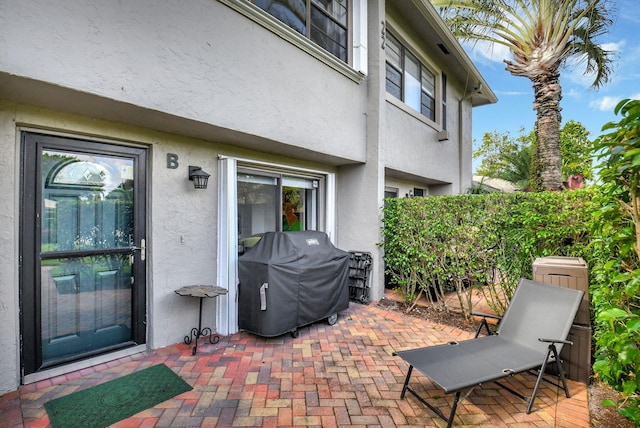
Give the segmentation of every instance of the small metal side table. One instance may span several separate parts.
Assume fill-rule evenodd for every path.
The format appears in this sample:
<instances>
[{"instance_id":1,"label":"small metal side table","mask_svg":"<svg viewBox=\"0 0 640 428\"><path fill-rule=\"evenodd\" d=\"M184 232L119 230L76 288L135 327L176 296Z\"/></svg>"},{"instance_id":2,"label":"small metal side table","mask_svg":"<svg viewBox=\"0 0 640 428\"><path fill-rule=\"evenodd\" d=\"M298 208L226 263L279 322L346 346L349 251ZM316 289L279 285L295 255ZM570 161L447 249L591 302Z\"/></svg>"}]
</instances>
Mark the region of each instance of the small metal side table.
<instances>
[{"instance_id":1,"label":"small metal side table","mask_svg":"<svg viewBox=\"0 0 640 428\"><path fill-rule=\"evenodd\" d=\"M198 341L199 338L207 335L209 336L209 343L213 344L218 343L220 339L219 335L214 335L210 327L202 328L202 305L203 299L207 297L212 298L218 297L220 295L227 294L227 290L219 286L205 285L192 285L190 286L185 286L175 290L175 293L182 296L197 297L200 299L199 306L199 323L197 328L192 328L190 336L185 336L184 343L188 345L193 342L194 346L192 350L192 355L195 355L197 351Z\"/></svg>"}]
</instances>

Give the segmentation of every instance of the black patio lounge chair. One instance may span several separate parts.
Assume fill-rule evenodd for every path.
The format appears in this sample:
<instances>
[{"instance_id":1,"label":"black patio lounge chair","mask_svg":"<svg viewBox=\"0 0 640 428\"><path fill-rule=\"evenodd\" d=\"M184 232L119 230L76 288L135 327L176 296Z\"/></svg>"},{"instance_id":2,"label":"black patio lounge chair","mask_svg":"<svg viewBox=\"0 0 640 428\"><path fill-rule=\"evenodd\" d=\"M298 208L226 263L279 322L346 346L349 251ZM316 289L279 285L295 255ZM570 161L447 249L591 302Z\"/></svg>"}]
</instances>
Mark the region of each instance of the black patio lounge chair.
<instances>
[{"instance_id":1,"label":"black patio lounge chair","mask_svg":"<svg viewBox=\"0 0 640 428\"><path fill-rule=\"evenodd\" d=\"M528 402L527 415L531 410L541 381L548 363L554 364L561 383L558 387L564 389L566 396L570 396L559 357L563 345L572 343L566 340L583 295L582 291L522 279L519 284L495 334L477 338L480 328L473 339L392 353L407 362L409 367L401 395L403 400L407 391L447 422L448 427L452 426L462 391L489 382L494 382ZM426 375L447 393L455 393L452 409L448 418L408 385L414 368ZM530 398L496 381L529 370L538 370L537 380Z\"/></svg>"}]
</instances>

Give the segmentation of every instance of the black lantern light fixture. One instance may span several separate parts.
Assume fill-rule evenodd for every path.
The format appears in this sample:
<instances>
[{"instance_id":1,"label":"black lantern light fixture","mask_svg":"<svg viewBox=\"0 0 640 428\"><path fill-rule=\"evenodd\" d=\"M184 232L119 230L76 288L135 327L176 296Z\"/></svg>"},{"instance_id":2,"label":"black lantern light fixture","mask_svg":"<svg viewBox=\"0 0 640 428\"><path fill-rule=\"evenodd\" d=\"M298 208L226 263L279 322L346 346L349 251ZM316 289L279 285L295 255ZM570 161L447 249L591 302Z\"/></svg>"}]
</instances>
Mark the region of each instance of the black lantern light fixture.
<instances>
[{"instance_id":1,"label":"black lantern light fixture","mask_svg":"<svg viewBox=\"0 0 640 428\"><path fill-rule=\"evenodd\" d=\"M208 179L210 175L202 170L202 168L197 166L189 166L189 180L193 181L195 189L206 189L207 187Z\"/></svg>"}]
</instances>

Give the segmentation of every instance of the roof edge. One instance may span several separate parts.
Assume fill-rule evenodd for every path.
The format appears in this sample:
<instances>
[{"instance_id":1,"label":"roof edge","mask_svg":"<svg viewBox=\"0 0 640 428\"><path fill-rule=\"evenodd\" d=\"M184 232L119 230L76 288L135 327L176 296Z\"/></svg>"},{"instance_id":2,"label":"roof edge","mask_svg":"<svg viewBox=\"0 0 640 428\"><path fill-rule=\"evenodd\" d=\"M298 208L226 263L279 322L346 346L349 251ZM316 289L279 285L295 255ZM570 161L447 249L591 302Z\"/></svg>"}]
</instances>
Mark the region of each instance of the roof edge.
<instances>
[{"instance_id":1,"label":"roof edge","mask_svg":"<svg viewBox=\"0 0 640 428\"><path fill-rule=\"evenodd\" d=\"M460 60L465 69L469 72L475 83L471 92L465 95L472 100L472 106L478 106L495 103L499 100L471 59L446 24L444 20L429 0L412 0L412 2L421 13L427 18L428 22L432 24L434 29L445 41L449 42L450 46L454 51L455 56Z\"/></svg>"}]
</instances>

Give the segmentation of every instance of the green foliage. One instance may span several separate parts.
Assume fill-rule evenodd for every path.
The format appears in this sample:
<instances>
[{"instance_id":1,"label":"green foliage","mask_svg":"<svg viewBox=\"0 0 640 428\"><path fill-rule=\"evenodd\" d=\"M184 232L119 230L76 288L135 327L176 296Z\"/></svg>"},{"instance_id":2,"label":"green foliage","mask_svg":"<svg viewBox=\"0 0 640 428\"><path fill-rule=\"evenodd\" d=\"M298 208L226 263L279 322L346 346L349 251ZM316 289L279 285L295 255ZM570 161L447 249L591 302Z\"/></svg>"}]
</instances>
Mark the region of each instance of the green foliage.
<instances>
[{"instance_id":1,"label":"green foliage","mask_svg":"<svg viewBox=\"0 0 640 428\"><path fill-rule=\"evenodd\" d=\"M392 280L400 289L407 302L414 304L423 294L431 301L446 305L441 298L446 290L456 290L465 315L469 319L471 310L469 288L476 288L485 294L489 302L499 314L504 311L520 277L531 277L534 258L552 255L584 256L588 237L589 223L586 206L592 195L591 191L584 189L579 191L557 192L472 195L393 199L388 199L383 209L385 262Z\"/></svg>"},{"instance_id":2,"label":"green foliage","mask_svg":"<svg viewBox=\"0 0 640 428\"><path fill-rule=\"evenodd\" d=\"M473 157L482 159L481 163L477 170L478 175L508 180L516 184L521 181L524 181L524 185L519 188L525 189L528 185L531 143L535 137L534 133L525 134L524 128L521 128L519 137L513 138L508 131L502 135L496 131L484 134L481 145L474 151ZM515 170L520 172L514 174ZM528 155L529 159L522 159L527 157Z\"/></svg>"},{"instance_id":3,"label":"green foliage","mask_svg":"<svg viewBox=\"0 0 640 428\"><path fill-rule=\"evenodd\" d=\"M593 176L592 159L592 150L593 144L589 138L589 131L579 122L570 119L560 130L560 148L562 163L562 175L565 180L570 176L575 175L582 175L585 180L591 180Z\"/></svg>"},{"instance_id":4,"label":"green foliage","mask_svg":"<svg viewBox=\"0 0 640 428\"><path fill-rule=\"evenodd\" d=\"M536 135L535 130L527 133L521 128L520 135L516 138L511 137L509 133L501 134L497 132L485 133L481 144L473 153L474 158L483 158L477 170L477 174L489 177L500 178L511 182L521 189L540 189L542 184L537 181L539 174L534 172L541 168L534 156L536 141ZM592 156L592 143L589 139L589 133L582 123L570 120L560 129L560 150L562 162L562 178L566 181L569 176L580 175L587 181L593 178Z\"/></svg>"},{"instance_id":5,"label":"green foliage","mask_svg":"<svg viewBox=\"0 0 640 428\"><path fill-rule=\"evenodd\" d=\"M536 138L532 144L532 149L531 149L534 154L532 157L532 161L530 169L530 178L529 182L530 186L530 191L539 192L545 190L541 177L543 170L543 165L537 155L538 151L538 142Z\"/></svg>"},{"instance_id":6,"label":"green foliage","mask_svg":"<svg viewBox=\"0 0 640 428\"><path fill-rule=\"evenodd\" d=\"M593 255L591 293L596 318L594 336L596 344L594 374L623 393L623 400L618 404L620 413L638 425L640 424L640 185L640 101L623 100L615 109L615 114L622 114L620 122L606 124L602 129L607 132L594 143L602 161L600 174L603 184L595 202L599 208L593 212Z\"/></svg>"}]
</instances>

